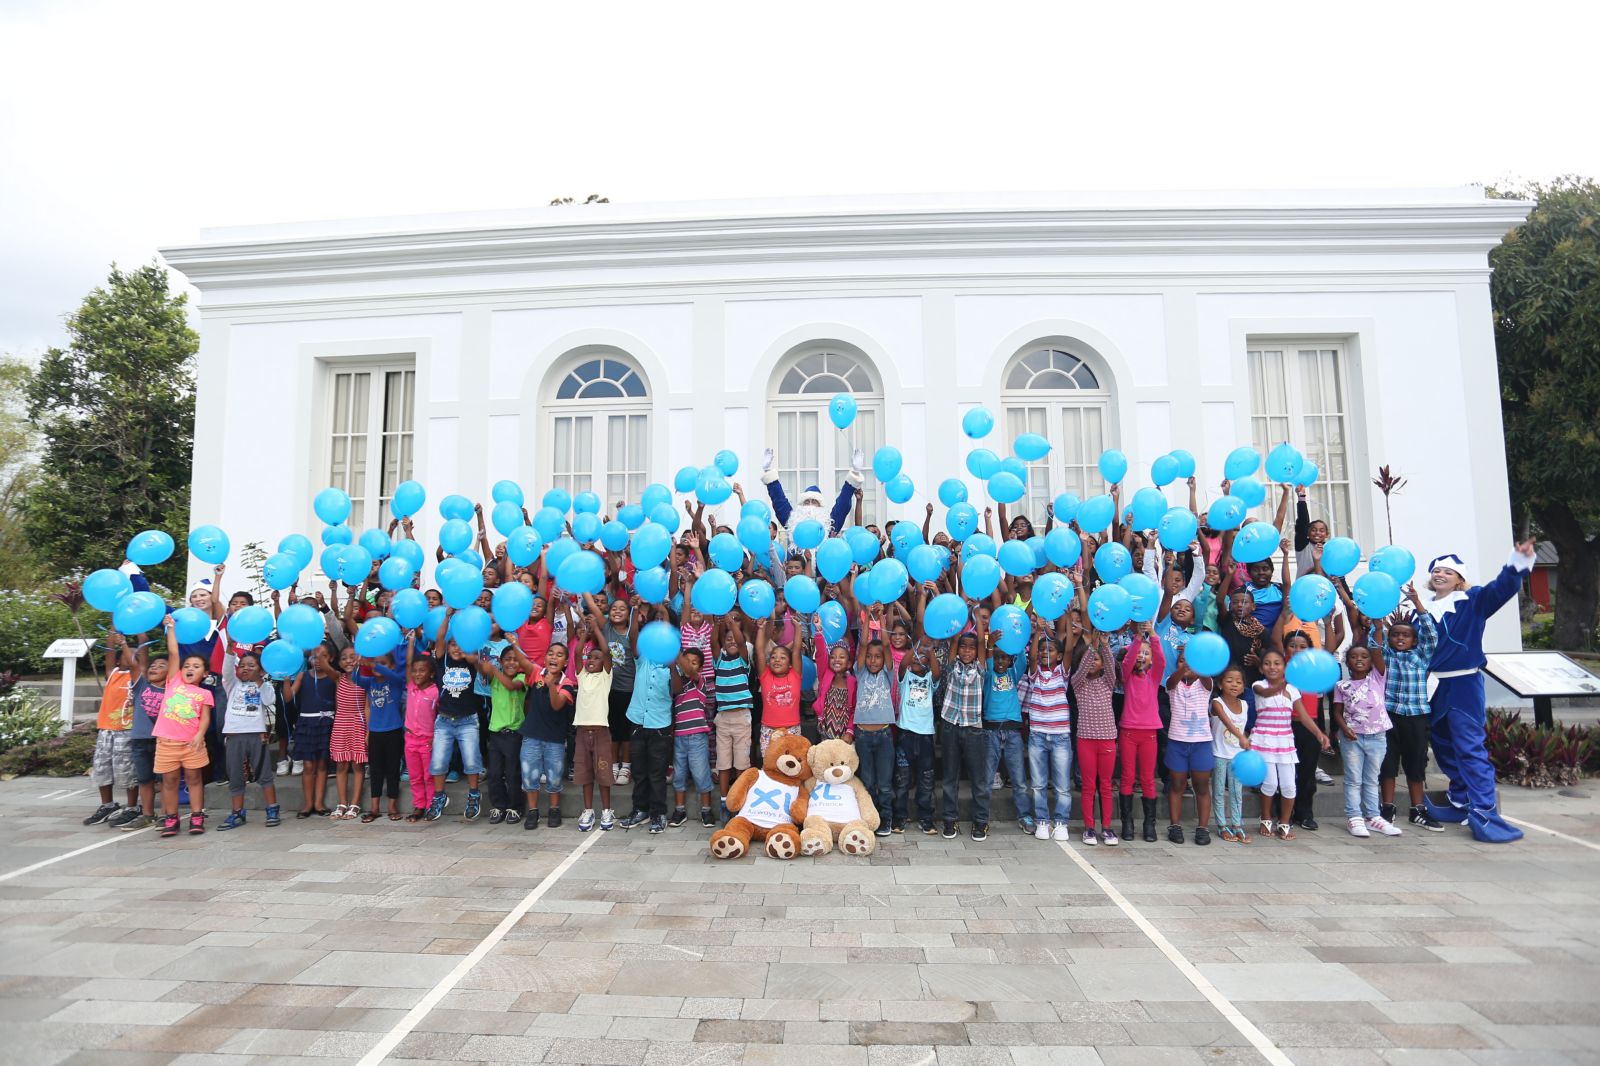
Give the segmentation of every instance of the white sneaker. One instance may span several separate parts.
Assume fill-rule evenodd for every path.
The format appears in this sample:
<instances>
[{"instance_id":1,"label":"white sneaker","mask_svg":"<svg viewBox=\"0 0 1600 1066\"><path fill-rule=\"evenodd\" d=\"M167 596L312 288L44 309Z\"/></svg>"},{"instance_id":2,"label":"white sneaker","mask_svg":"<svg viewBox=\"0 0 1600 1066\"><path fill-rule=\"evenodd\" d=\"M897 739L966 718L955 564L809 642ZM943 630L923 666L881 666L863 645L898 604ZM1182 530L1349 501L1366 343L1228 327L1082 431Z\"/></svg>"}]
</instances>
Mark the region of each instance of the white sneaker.
<instances>
[{"instance_id":1,"label":"white sneaker","mask_svg":"<svg viewBox=\"0 0 1600 1066\"><path fill-rule=\"evenodd\" d=\"M1051 834L1052 839L1056 841L1071 841L1071 833L1067 823L1054 823Z\"/></svg>"},{"instance_id":2,"label":"white sneaker","mask_svg":"<svg viewBox=\"0 0 1600 1066\"><path fill-rule=\"evenodd\" d=\"M624 785L630 783L632 775L631 764L623 763L620 767L615 777L615 784L620 785Z\"/></svg>"},{"instance_id":3,"label":"white sneaker","mask_svg":"<svg viewBox=\"0 0 1600 1066\"><path fill-rule=\"evenodd\" d=\"M595 823L595 811L592 809L584 809L581 814L578 823L578 828L580 832L587 832L591 830Z\"/></svg>"},{"instance_id":4,"label":"white sneaker","mask_svg":"<svg viewBox=\"0 0 1600 1066\"><path fill-rule=\"evenodd\" d=\"M615 817L612 809L607 808L602 811L599 827L603 831L608 831L612 829L615 823Z\"/></svg>"},{"instance_id":5,"label":"white sneaker","mask_svg":"<svg viewBox=\"0 0 1600 1066\"><path fill-rule=\"evenodd\" d=\"M1332 777L1324 770L1319 767L1315 769L1315 778L1318 783L1324 785L1332 785L1334 782Z\"/></svg>"},{"instance_id":6,"label":"white sneaker","mask_svg":"<svg viewBox=\"0 0 1600 1066\"><path fill-rule=\"evenodd\" d=\"M613 763L611 766L611 774L614 784L616 781L620 771L620 763Z\"/></svg>"},{"instance_id":7,"label":"white sneaker","mask_svg":"<svg viewBox=\"0 0 1600 1066\"><path fill-rule=\"evenodd\" d=\"M1036 825L1033 835L1036 839L1043 840L1047 840L1051 839L1051 826L1049 822L1040 821Z\"/></svg>"},{"instance_id":8,"label":"white sneaker","mask_svg":"<svg viewBox=\"0 0 1600 1066\"><path fill-rule=\"evenodd\" d=\"M995 773L991 787L994 790L998 790L1003 788L1004 784L1002 776L997 772Z\"/></svg>"},{"instance_id":9,"label":"white sneaker","mask_svg":"<svg viewBox=\"0 0 1600 1066\"><path fill-rule=\"evenodd\" d=\"M293 775L301 775L303 771L303 762L299 760L294 760L292 764L290 772Z\"/></svg>"},{"instance_id":10,"label":"white sneaker","mask_svg":"<svg viewBox=\"0 0 1600 1066\"><path fill-rule=\"evenodd\" d=\"M1366 824L1360 817L1348 818L1348 826L1350 835L1361 838L1365 838L1371 836Z\"/></svg>"},{"instance_id":11,"label":"white sneaker","mask_svg":"<svg viewBox=\"0 0 1600 1066\"><path fill-rule=\"evenodd\" d=\"M1385 836L1399 836L1403 834L1401 829L1381 817L1374 817L1366 820L1366 826L1373 831ZM1360 835L1368 835L1364 833Z\"/></svg>"},{"instance_id":12,"label":"white sneaker","mask_svg":"<svg viewBox=\"0 0 1600 1066\"><path fill-rule=\"evenodd\" d=\"M291 765L290 760L286 759L277 762L275 770L276 776L283 777L290 776L290 771Z\"/></svg>"}]
</instances>

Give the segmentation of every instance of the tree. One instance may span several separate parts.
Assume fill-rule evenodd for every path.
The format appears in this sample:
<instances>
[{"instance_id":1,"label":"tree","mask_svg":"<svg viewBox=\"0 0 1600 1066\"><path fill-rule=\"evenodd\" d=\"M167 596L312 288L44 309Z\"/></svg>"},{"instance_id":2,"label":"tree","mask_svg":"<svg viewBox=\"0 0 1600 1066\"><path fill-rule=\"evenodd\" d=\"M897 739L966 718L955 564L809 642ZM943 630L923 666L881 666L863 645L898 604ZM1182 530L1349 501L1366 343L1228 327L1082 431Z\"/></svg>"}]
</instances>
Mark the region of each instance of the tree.
<instances>
[{"instance_id":1,"label":"tree","mask_svg":"<svg viewBox=\"0 0 1600 1066\"><path fill-rule=\"evenodd\" d=\"M26 398L33 371L28 363L9 357L0 357L0 590L30 590L41 576L22 523L21 505L35 472L34 462L37 438L27 417Z\"/></svg>"},{"instance_id":2,"label":"tree","mask_svg":"<svg viewBox=\"0 0 1600 1066\"><path fill-rule=\"evenodd\" d=\"M118 564L127 541L142 529L159 528L172 532L181 545L188 524L194 408L194 360L199 338L187 325L184 294L171 294L165 269L153 264L126 273L113 265L106 286L94 289L67 321L69 346L49 349L28 385L28 416L45 441L38 475L25 496L23 525L38 557L58 573ZM157 574L169 584L182 581L182 550Z\"/></svg>"},{"instance_id":3,"label":"tree","mask_svg":"<svg viewBox=\"0 0 1600 1066\"><path fill-rule=\"evenodd\" d=\"M1491 195L1537 201L1532 213L1489 255L1493 271L1491 285L1509 477L1514 508L1554 544L1559 554L1553 645L1567 650L1594 646L1600 587L1600 436L1594 413L1600 409L1600 186L1590 179L1567 178L1518 190L1490 190Z\"/></svg>"}]
</instances>

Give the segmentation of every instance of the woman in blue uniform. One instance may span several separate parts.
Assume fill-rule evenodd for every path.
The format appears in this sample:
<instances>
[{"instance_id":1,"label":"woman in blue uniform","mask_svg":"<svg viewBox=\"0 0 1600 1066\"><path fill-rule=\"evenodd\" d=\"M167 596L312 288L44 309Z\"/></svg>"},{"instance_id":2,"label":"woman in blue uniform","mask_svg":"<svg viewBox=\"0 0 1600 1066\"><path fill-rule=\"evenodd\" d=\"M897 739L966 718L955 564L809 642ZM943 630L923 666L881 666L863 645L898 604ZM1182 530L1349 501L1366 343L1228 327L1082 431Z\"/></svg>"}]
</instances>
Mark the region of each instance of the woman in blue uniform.
<instances>
[{"instance_id":1,"label":"woman in blue uniform","mask_svg":"<svg viewBox=\"0 0 1600 1066\"><path fill-rule=\"evenodd\" d=\"M1448 803L1442 807L1425 798L1430 815L1442 822L1467 823L1476 841L1504 844L1522 838L1523 832L1506 822L1498 812L1495 771L1487 755L1485 735L1486 708L1481 668L1486 664L1482 639L1486 621L1516 596L1524 575L1534 568L1534 545L1531 540L1519 543L1498 575L1487 584L1469 588L1468 565L1457 555L1444 555L1430 562L1428 585L1434 596L1424 604L1437 625L1438 643L1429 669L1431 742L1436 761L1449 780Z\"/></svg>"}]
</instances>

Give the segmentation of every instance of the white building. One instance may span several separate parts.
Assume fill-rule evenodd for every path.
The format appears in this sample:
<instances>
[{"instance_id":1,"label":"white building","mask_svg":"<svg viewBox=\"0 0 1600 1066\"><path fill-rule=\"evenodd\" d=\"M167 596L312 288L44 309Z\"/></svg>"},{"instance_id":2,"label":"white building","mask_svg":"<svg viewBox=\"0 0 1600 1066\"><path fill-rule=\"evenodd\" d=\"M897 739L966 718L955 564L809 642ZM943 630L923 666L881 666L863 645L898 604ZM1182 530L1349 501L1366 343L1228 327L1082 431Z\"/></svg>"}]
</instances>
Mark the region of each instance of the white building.
<instances>
[{"instance_id":1,"label":"white building","mask_svg":"<svg viewBox=\"0 0 1600 1066\"><path fill-rule=\"evenodd\" d=\"M919 494L904 508L888 502L868 477L871 517L918 515L942 478L965 475L961 413L979 403L1004 416L987 444L1003 451L1024 428L1046 434L1056 446L1030 477L1029 511L1037 519L1056 492L1101 492L1094 464L1103 447L1121 447L1133 463L1128 490L1147 481L1150 461L1177 446L1196 453L1206 493L1215 495L1224 455L1239 444L1291 440L1322 468L1313 510L1370 548L1387 541L1383 496L1370 484L1377 465L1390 464L1411 482L1393 502L1395 537L1423 559L1448 549L1497 568L1511 541L1486 254L1530 207L1466 188L1340 192L1022 194L596 206L214 230L162 254L202 292L193 515L251 541L316 529L311 496L329 483L350 491L355 527L376 524L396 483L416 476L435 500L455 490L483 500L496 479L601 492L608 505L730 446L743 457L738 479L757 495L760 450L775 447L787 486L837 486L851 446L899 445ZM831 428L825 404L842 389L855 393L861 413L848 436ZM1503 614L1490 638L1504 647L1516 640L1515 619Z\"/></svg>"}]
</instances>

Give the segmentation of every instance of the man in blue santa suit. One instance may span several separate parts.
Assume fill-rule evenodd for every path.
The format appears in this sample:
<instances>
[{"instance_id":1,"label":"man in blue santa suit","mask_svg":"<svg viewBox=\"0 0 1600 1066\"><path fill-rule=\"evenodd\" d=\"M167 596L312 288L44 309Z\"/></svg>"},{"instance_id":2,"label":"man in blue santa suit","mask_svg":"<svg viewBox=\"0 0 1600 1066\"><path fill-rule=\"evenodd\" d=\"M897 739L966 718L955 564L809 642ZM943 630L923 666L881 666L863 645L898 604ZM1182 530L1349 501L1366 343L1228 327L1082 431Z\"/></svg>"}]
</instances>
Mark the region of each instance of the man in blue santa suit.
<instances>
[{"instance_id":1,"label":"man in blue santa suit","mask_svg":"<svg viewBox=\"0 0 1600 1066\"><path fill-rule=\"evenodd\" d=\"M801 492L798 504L791 504L780 481L779 475L773 468L775 453L771 448L764 450L762 479L766 486L776 519L784 532L783 539L787 544L796 525L809 519L818 521L828 536L842 531L864 479L861 470L865 457L861 449L854 449L850 469L831 510L824 509L822 491L815 485L805 487Z\"/></svg>"},{"instance_id":2,"label":"man in blue santa suit","mask_svg":"<svg viewBox=\"0 0 1600 1066\"><path fill-rule=\"evenodd\" d=\"M1492 582L1469 588L1470 567L1457 554L1438 557L1430 563L1428 585L1434 596L1423 604L1437 624L1438 642L1429 669L1431 745L1440 770L1449 778L1448 803L1442 807L1425 798L1429 813L1440 822L1467 823L1476 841L1498 843L1520 840L1524 833L1506 822L1498 812L1495 770L1487 755L1485 734L1486 706L1481 668L1486 664L1482 638L1487 620L1516 597L1524 575L1534 569L1534 543L1530 540L1517 545L1509 560Z\"/></svg>"}]
</instances>

